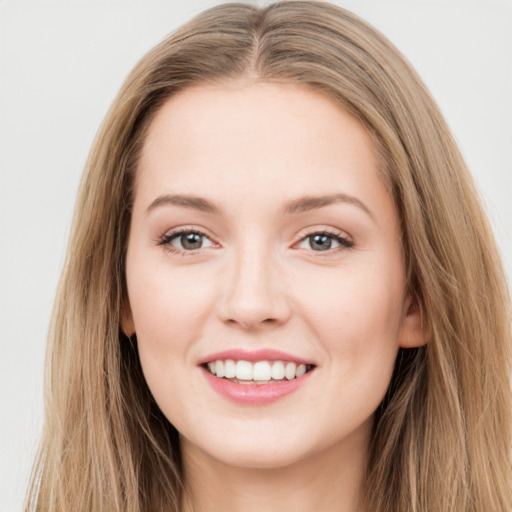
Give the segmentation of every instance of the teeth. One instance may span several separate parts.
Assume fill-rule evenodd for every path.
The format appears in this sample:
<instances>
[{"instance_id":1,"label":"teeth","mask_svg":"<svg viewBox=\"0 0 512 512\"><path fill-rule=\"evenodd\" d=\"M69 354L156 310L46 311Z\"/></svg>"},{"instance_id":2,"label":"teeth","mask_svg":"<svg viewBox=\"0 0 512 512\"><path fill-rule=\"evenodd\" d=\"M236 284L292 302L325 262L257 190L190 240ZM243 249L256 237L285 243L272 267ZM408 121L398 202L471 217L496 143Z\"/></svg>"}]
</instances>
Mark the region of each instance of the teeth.
<instances>
[{"instance_id":1,"label":"teeth","mask_svg":"<svg viewBox=\"0 0 512 512\"><path fill-rule=\"evenodd\" d=\"M269 362L265 361L261 361L255 363L253 367L253 371L252 380L265 381L270 380L272 376L272 372L271 367Z\"/></svg>"},{"instance_id":2,"label":"teeth","mask_svg":"<svg viewBox=\"0 0 512 512\"><path fill-rule=\"evenodd\" d=\"M305 374L308 369L305 364L297 364L293 362L279 361L259 361L254 363L243 360L236 361L230 359L226 360L218 360L209 362L207 366L210 372L218 377L224 377L230 379L236 378L241 381L254 381L258 383L264 383L271 380L290 380L300 377Z\"/></svg>"},{"instance_id":3,"label":"teeth","mask_svg":"<svg viewBox=\"0 0 512 512\"><path fill-rule=\"evenodd\" d=\"M242 380L252 380L252 365L250 362L241 360L236 362L236 378ZM219 376L218 374L217 372L217 376Z\"/></svg>"},{"instance_id":4,"label":"teeth","mask_svg":"<svg viewBox=\"0 0 512 512\"><path fill-rule=\"evenodd\" d=\"M215 362L216 366L216 375L219 377L224 377L225 375L224 362L220 360L219 360Z\"/></svg>"},{"instance_id":5,"label":"teeth","mask_svg":"<svg viewBox=\"0 0 512 512\"><path fill-rule=\"evenodd\" d=\"M226 360L224 365L225 375L226 378L234 378L236 375L236 366L235 361L231 360Z\"/></svg>"},{"instance_id":6,"label":"teeth","mask_svg":"<svg viewBox=\"0 0 512 512\"><path fill-rule=\"evenodd\" d=\"M285 369L284 365L282 361L276 361L272 366L272 374L271 372L272 379L276 380L280 380L284 378L285 374Z\"/></svg>"},{"instance_id":7,"label":"teeth","mask_svg":"<svg viewBox=\"0 0 512 512\"><path fill-rule=\"evenodd\" d=\"M297 378L300 377L306 373L306 367L304 364L300 364L297 368L296 372L296 376Z\"/></svg>"},{"instance_id":8,"label":"teeth","mask_svg":"<svg viewBox=\"0 0 512 512\"><path fill-rule=\"evenodd\" d=\"M296 364L292 362L288 362L285 367L285 375L288 380L289 380L293 379L296 375Z\"/></svg>"}]
</instances>

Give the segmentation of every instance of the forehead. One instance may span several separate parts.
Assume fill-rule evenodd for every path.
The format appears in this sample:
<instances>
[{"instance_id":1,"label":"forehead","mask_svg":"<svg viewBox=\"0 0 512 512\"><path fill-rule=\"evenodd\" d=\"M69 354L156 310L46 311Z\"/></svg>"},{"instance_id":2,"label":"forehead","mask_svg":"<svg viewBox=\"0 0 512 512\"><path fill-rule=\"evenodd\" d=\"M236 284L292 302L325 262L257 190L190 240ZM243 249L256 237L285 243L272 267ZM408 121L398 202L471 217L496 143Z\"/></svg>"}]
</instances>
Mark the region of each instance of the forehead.
<instances>
[{"instance_id":1,"label":"forehead","mask_svg":"<svg viewBox=\"0 0 512 512\"><path fill-rule=\"evenodd\" d=\"M156 114L149 128L142 152L137 175L137 196L160 192L198 193L202 195L225 194L240 198L254 198L260 191L267 199L274 196L276 200L305 194L322 194L336 192L356 194L382 194L382 184L378 174L376 152L372 139L364 126L331 98L302 86L293 84L258 82L253 83L234 82L223 84L205 84L184 89L167 101Z\"/></svg>"},{"instance_id":2,"label":"forehead","mask_svg":"<svg viewBox=\"0 0 512 512\"><path fill-rule=\"evenodd\" d=\"M207 146L208 142L220 137L240 139L244 138L249 142L271 145L281 149L285 143L295 143L306 138L309 147L340 143L341 139L369 148L373 145L364 126L332 98L304 86L290 83L260 82L246 82L241 80L219 84L203 84L186 88L169 98L159 110L152 121L144 146L143 161L155 153L154 143L170 144L174 142L196 144L200 138L203 146ZM341 127L345 133L339 133Z\"/></svg>"}]
</instances>

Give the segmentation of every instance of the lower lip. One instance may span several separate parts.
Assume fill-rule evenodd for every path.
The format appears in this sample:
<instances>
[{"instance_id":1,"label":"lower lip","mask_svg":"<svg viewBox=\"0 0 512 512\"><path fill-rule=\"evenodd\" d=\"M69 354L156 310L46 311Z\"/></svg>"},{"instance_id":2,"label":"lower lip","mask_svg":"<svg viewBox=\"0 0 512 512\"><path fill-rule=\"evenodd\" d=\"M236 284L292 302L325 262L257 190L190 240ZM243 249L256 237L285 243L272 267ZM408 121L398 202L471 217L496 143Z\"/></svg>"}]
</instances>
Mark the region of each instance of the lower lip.
<instances>
[{"instance_id":1,"label":"lower lip","mask_svg":"<svg viewBox=\"0 0 512 512\"><path fill-rule=\"evenodd\" d=\"M236 383L224 378L220 378L213 375L206 368L200 367L206 379L213 389L226 398L234 402L241 404L261 405L276 401L292 393L297 390L307 382L314 370L311 370L298 378L265 384L242 384Z\"/></svg>"}]
</instances>

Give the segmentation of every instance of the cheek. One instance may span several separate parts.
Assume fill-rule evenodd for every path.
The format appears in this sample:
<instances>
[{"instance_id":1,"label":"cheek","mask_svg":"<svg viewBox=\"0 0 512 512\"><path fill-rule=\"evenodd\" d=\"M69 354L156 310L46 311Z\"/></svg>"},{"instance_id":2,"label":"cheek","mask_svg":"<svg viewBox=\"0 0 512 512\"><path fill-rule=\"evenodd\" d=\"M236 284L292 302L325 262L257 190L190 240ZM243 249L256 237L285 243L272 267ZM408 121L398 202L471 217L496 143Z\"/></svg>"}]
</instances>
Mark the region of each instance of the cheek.
<instances>
[{"instance_id":1,"label":"cheek","mask_svg":"<svg viewBox=\"0 0 512 512\"><path fill-rule=\"evenodd\" d=\"M365 332L373 332L380 338L398 338L401 313L403 288L401 274L396 272L372 272L366 268L361 270L355 269L345 272L333 272L328 279L320 281L313 276L306 282L302 282L300 289L302 307L308 310L308 315L316 326L333 339L348 340L359 338L360 342L371 343L371 338L364 339L359 337Z\"/></svg>"},{"instance_id":2,"label":"cheek","mask_svg":"<svg viewBox=\"0 0 512 512\"><path fill-rule=\"evenodd\" d=\"M127 280L129 300L138 342L140 359L146 378L151 389L160 382L168 382L182 371L188 361L189 350L200 337L204 316L209 308L211 293L207 285L208 280L198 278L191 281L189 272L174 268L170 270L169 265L153 261L148 266L149 257L133 253L127 262Z\"/></svg>"},{"instance_id":3,"label":"cheek","mask_svg":"<svg viewBox=\"0 0 512 512\"><path fill-rule=\"evenodd\" d=\"M398 349L398 339L401 317L403 286L400 268L394 269L384 265L380 268L367 266L363 269L334 273L329 280L324 280L325 286L313 279L303 284L302 289L308 290L308 294L302 293L302 309L307 312L304 316L309 319L309 328L312 332L312 338L318 340L320 350L326 354L328 365L336 369L336 374L344 388L357 396L374 390L377 402L388 387Z\"/></svg>"},{"instance_id":4,"label":"cheek","mask_svg":"<svg viewBox=\"0 0 512 512\"><path fill-rule=\"evenodd\" d=\"M162 411L173 424L186 414L187 404L184 398L193 392L194 383L188 379L187 370L191 362L190 349L202 335L202 319L207 309L209 291L204 280L190 282L190 274L186 279L184 273L174 268L171 273L167 265L145 265L143 259L132 258L127 266L128 284L128 291L137 339L140 361L145 379L151 392Z\"/></svg>"},{"instance_id":5,"label":"cheek","mask_svg":"<svg viewBox=\"0 0 512 512\"><path fill-rule=\"evenodd\" d=\"M178 335L181 331L190 332L190 326L198 325L196 321L209 298L208 281L183 269L172 268L164 262L156 262L150 258L136 255L127 263L128 287L128 293L135 326L138 332L151 333L154 339L161 337L168 338L170 330Z\"/></svg>"}]
</instances>

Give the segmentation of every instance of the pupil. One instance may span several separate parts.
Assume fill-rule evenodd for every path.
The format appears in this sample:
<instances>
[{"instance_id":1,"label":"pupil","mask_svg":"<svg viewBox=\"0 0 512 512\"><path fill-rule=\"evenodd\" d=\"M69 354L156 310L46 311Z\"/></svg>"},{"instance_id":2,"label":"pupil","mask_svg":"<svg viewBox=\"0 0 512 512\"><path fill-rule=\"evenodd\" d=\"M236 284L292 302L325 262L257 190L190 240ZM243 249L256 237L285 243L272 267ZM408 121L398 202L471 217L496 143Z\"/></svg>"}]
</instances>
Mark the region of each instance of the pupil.
<instances>
[{"instance_id":1,"label":"pupil","mask_svg":"<svg viewBox=\"0 0 512 512\"><path fill-rule=\"evenodd\" d=\"M329 236L325 235L318 234L313 236L310 245L313 249L326 250L330 249L332 244L332 240Z\"/></svg>"},{"instance_id":2,"label":"pupil","mask_svg":"<svg viewBox=\"0 0 512 512\"><path fill-rule=\"evenodd\" d=\"M312 240L310 243L312 249L318 249L322 251L326 251L326 250L331 248L332 242L332 238L326 235L314 235Z\"/></svg>"},{"instance_id":3,"label":"pupil","mask_svg":"<svg viewBox=\"0 0 512 512\"><path fill-rule=\"evenodd\" d=\"M202 235L200 235L196 233L187 233L189 234L182 235L181 238L181 243L183 248L186 249L195 249L200 248L202 241Z\"/></svg>"}]
</instances>

